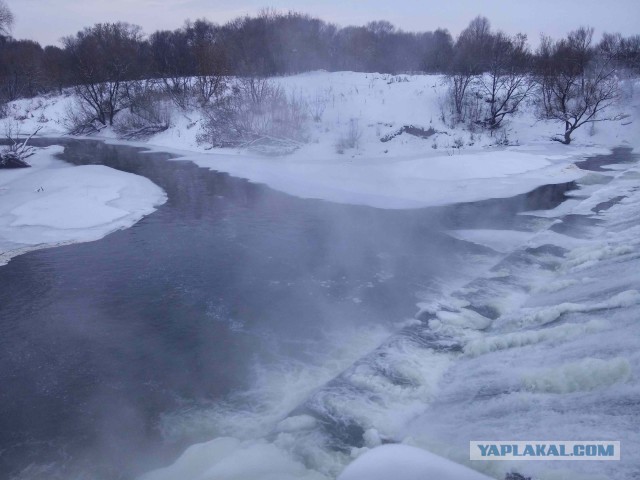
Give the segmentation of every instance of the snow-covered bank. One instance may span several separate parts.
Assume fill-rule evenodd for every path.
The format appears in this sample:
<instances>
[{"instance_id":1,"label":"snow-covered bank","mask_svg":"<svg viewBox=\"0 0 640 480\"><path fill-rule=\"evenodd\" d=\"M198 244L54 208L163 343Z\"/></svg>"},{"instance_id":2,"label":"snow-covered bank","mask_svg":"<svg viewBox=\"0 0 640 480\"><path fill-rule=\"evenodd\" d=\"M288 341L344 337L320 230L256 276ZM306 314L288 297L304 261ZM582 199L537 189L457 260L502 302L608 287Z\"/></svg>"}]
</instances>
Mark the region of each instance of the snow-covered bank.
<instances>
[{"instance_id":1,"label":"snow-covered bank","mask_svg":"<svg viewBox=\"0 0 640 480\"><path fill-rule=\"evenodd\" d=\"M338 160L311 161L295 156L286 158L268 159L246 154L242 156L221 154L185 155L182 159L191 160L200 166L233 174L301 198L316 198L342 203L365 205L379 208L400 209L415 208L481 200L489 198L504 198L528 192L541 185L561 183L572 181L585 174L572 165L570 156L537 155L513 149L487 152L465 153L453 156L406 158L368 158L364 160Z\"/></svg>"},{"instance_id":2,"label":"snow-covered bank","mask_svg":"<svg viewBox=\"0 0 640 480\"><path fill-rule=\"evenodd\" d=\"M541 185L568 182L584 174L573 166L573 162L586 155L603 153L618 145L638 146L640 136L637 95L633 95L635 80L627 80L626 97L618 108L630 116L623 121L598 123L593 128L586 126L576 132L573 144L567 147L550 140L563 127L557 123L537 120L533 105L525 105L520 113L507 122L503 133L471 132L461 127L452 128L442 120L442 103L447 88L441 75L388 75L346 72L314 72L273 79L288 92L313 104L321 100L324 109L318 120L310 122L309 142L290 155L277 157L259 155L247 149L207 149L207 145L198 143L197 138L204 123L201 111L173 109L171 128L136 144L177 154L202 166L268 185L273 188L296 196L386 208L412 208L511 196L527 192ZM64 132L65 112L73 100L68 96L51 96L13 102L9 107L10 117L3 122L19 122L23 134L43 126L41 134L57 136ZM355 121L359 134L357 146L340 152L335 145ZM408 124L435 131L429 138L420 138L404 132L382 143L384 137L397 132ZM100 132L100 137L119 142L111 128Z\"/></svg>"},{"instance_id":3,"label":"snow-covered bank","mask_svg":"<svg viewBox=\"0 0 640 480\"><path fill-rule=\"evenodd\" d=\"M29 161L33 167L24 169L0 170L0 264L6 263L12 257L31 250L65 244L97 240L114 231L129 227L167 200L162 190L146 178L97 165L73 166L55 158L55 154L62 151L62 147L55 146L39 150Z\"/></svg>"}]
</instances>

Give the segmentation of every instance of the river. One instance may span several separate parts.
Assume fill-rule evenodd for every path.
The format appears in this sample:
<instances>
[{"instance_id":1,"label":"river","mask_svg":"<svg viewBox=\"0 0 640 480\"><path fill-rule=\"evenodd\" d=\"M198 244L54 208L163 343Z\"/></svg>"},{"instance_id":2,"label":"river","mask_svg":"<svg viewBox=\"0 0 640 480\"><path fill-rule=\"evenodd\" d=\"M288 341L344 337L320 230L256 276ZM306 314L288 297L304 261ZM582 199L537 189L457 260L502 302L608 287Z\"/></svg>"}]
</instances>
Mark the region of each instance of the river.
<instances>
[{"instance_id":1,"label":"river","mask_svg":"<svg viewBox=\"0 0 640 480\"><path fill-rule=\"evenodd\" d=\"M76 165L100 164L149 178L168 193L167 203L129 229L114 232L101 240L34 251L15 258L0 270L0 473L28 478L66 478L74 472L87 472L102 479L129 478L172 461L186 445L218 435L217 427L205 423L183 429L174 427L191 412L219 404L252 403L251 393L266 371L287 371L287 365L311 372L296 388L300 398L336 375L399 328L398 323L416 314L416 302L431 298L497 258L495 251L448 236L446 229L485 228L536 229L543 220L516 215L519 211L553 208L575 184L550 185L517 197L436 208L388 210L296 198L248 181L197 167L194 163L172 160L170 155L87 140L36 140L37 145L62 144L66 149L61 158Z\"/></svg>"}]
</instances>

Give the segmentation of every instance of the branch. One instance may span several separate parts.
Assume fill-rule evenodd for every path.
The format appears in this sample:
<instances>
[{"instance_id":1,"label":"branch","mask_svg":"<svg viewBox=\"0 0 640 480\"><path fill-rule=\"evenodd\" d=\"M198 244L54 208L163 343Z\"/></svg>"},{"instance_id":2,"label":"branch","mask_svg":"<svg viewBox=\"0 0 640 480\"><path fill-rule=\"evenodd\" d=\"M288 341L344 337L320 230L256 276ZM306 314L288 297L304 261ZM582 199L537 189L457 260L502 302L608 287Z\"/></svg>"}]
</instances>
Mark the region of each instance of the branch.
<instances>
[{"instance_id":1,"label":"branch","mask_svg":"<svg viewBox=\"0 0 640 480\"><path fill-rule=\"evenodd\" d=\"M27 149L27 144L31 138L37 134L43 127L39 126L22 144L18 149L18 154L25 152L26 147Z\"/></svg>"}]
</instances>

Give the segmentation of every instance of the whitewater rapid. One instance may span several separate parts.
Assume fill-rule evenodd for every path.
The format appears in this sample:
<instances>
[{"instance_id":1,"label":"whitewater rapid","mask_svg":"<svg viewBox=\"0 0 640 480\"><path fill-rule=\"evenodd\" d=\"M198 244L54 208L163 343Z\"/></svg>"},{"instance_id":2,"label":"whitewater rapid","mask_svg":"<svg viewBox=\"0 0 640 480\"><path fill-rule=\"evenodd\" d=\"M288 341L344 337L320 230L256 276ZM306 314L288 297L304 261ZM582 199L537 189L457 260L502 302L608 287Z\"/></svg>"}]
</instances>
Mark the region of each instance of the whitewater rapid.
<instances>
[{"instance_id":1,"label":"whitewater rapid","mask_svg":"<svg viewBox=\"0 0 640 480\"><path fill-rule=\"evenodd\" d=\"M172 465L143 476L141 480L200 479L334 479L351 460L383 443L403 443L420 447L501 479L511 470L542 479L639 478L640 461L634 453L640 449L637 427L640 423L638 368L640 364L640 168L628 151L624 163L585 174L571 200L550 211L524 213L545 220L545 227L525 234L499 231L470 234L467 240L491 245L503 235L524 240L479 277L435 301L419 304L419 313L373 351L314 391L284 416L268 416L273 412L208 411L208 420L218 415L226 425L245 424L248 416L258 421L270 417L270 428L263 428L259 439L225 427L225 435L191 447ZM622 442L621 462L469 462L469 440L548 440L617 440Z\"/></svg>"}]
</instances>

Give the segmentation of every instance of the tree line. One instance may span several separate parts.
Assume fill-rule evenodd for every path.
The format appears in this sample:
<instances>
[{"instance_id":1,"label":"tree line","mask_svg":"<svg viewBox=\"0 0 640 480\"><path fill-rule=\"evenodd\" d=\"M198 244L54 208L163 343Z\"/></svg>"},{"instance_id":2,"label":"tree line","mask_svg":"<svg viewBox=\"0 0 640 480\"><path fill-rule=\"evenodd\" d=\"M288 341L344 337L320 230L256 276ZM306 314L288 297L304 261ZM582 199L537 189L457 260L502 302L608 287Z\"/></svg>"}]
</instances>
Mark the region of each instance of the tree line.
<instances>
[{"instance_id":1,"label":"tree line","mask_svg":"<svg viewBox=\"0 0 640 480\"><path fill-rule=\"evenodd\" d=\"M267 76L293 74L312 70L385 72L438 72L444 70L454 45L452 37L447 30L418 33L405 32L384 21L371 22L365 26L341 28L305 14L265 11L255 17L246 16L221 25L203 19L185 23L183 27L170 31L157 31L145 36L139 27L122 22L97 24L62 40L63 47L51 46L43 47L31 40L15 40L0 32L0 71L3 98L10 100L70 86L82 78L82 71L87 68L82 55L91 49L97 52L95 73L107 80L115 73L106 67L101 73L96 64L107 56L125 70L116 73L126 80L145 78L181 78L213 73Z\"/></svg>"},{"instance_id":2,"label":"tree line","mask_svg":"<svg viewBox=\"0 0 640 480\"><path fill-rule=\"evenodd\" d=\"M533 52L524 35L509 35L492 29L488 19L478 16L454 39L446 29L417 33L402 31L386 21L376 21L360 27L349 26L342 28L301 13L266 10L255 16L245 16L221 25L203 19L186 23L180 28L145 35L140 27L122 22L97 24L62 39L62 47L40 45L32 40L15 40L8 35L12 14L0 0L0 103L73 87L88 115L101 124L111 124L119 111L136 105L132 101L141 82L153 80L162 84L164 92L183 108L195 95L200 105L208 104L226 88L225 77L237 76L254 80L246 84L250 96L260 94L254 89L263 85L255 79L315 70L393 73L408 72L444 73L450 80L449 117L453 123L468 122L495 130L535 89L543 115L565 122L567 136L561 139L568 144L572 132L585 122L594 121L615 96L613 78L622 70L636 74L640 72L640 35L625 38L618 34L605 34L600 42L593 42L593 29L582 27L561 40L543 37L539 48Z\"/></svg>"}]
</instances>

